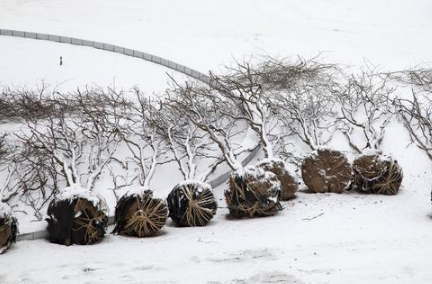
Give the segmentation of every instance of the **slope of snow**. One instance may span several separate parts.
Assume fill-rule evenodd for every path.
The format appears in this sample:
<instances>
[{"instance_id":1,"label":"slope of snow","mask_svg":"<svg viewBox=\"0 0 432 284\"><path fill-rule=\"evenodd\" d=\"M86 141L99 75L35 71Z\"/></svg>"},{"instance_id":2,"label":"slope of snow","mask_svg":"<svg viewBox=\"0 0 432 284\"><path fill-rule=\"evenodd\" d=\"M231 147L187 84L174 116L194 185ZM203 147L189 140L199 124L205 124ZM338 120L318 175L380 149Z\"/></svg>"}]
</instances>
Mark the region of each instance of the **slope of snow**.
<instances>
[{"instance_id":1,"label":"slope of snow","mask_svg":"<svg viewBox=\"0 0 432 284\"><path fill-rule=\"evenodd\" d=\"M108 235L99 245L63 247L40 240L19 242L0 258L0 283L261 283L353 283L424 284L432 282L432 245L430 238L432 231L430 192L432 181L432 164L421 151L409 143L408 136L401 125L395 122L387 128L383 151L397 159L405 172L401 192L396 196L382 196L351 194L308 194L300 192L295 200L283 203L285 210L276 216L267 218L236 220L226 218L228 212L223 201L223 191L227 185L214 189L219 205L218 213L206 228L176 228L170 222L159 237L140 239ZM288 56L299 54L307 58L321 53L326 61L357 67L367 60L387 71L432 62L432 2L428 0L274 0L270 1L258 0L161 0L157 1L143 0L56 0L0 0L0 27L67 35L121 45L159 55L205 72L252 53ZM1 78L3 84L34 84L35 80L47 79L52 85L68 78L78 78L70 86L95 82L103 86L110 85L113 80L123 80L122 86L148 83L140 76L153 78L147 87L156 89L163 88L163 77L145 62L113 54L50 43L33 42L20 39L0 38ZM155 175L155 184L161 194L167 194L171 188L166 185L181 177L169 167L162 167ZM59 76L58 56L65 55L66 76ZM340 137L332 142L332 147L347 150L346 142ZM41 69L25 70L29 65L37 66ZM29 59L22 54L32 54Z\"/></svg>"},{"instance_id":2,"label":"slope of snow","mask_svg":"<svg viewBox=\"0 0 432 284\"><path fill-rule=\"evenodd\" d=\"M110 87L118 90L122 89L127 91L134 87L138 87L146 93L163 93L167 87L169 79L167 73L176 78L184 80L185 76L164 67L139 59L86 47L35 40L0 36L0 45L0 86L35 89L41 88L43 84L51 91L65 92L74 91L78 88ZM63 59L63 65L59 65L61 55Z\"/></svg>"},{"instance_id":3,"label":"slope of snow","mask_svg":"<svg viewBox=\"0 0 432 284\"><path fill-rule=\"evenodd\" d=\"M147 0L95 0L59 0L55 1L39 0L22 1L12 0L1 0L0 26L6 28L43 32L79 37L121 45L141 50L174 60L203 72L229 62L234 58L240 58L246 54L259 53L279 54L283 56L299 54L306 57L314 56L322 52L325 59L346 64L361 64L365 60L370 60L374 64L397 69L424 62L431 62L432 37L430 37L432 22L432 2L428 0L272 0L210 0L206 1L194 0L161 0L157 1Z\"/></svg>"}]
</instances>

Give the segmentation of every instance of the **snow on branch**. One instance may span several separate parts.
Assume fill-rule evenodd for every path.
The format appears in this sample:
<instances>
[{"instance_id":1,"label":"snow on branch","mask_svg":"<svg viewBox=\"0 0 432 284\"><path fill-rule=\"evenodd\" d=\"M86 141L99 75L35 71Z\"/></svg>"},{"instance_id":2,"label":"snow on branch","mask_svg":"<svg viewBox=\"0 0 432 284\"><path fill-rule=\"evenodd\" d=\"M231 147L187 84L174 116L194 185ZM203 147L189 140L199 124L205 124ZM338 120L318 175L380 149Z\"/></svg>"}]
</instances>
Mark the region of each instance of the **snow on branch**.
<instances>
[{"instance_id":1,"label":"snow on branch","mask_svg":"<svg viewBox=\"0 0 432 284\"><path fill-rule=\"evenodd\" d=\"M398 81L411 86L412 87L417 87L419 91L430 93L432 92L432 68L426 68L415 68L408 70L396 72L389 74L390 76Z\"/></svg>"},{"instance_id":2,"label":"snow on branch","mask_svg":"<svg viewBox=\"0 0 432 284\"><path fill-rule=\"evenodd\" d=\"M56 109L49 113L44 118L26 117L26 126L22 132L15 135L21 143L23 150L21 156L20 169L19 173L23 194L36 191L44 193L49 192L38 198L44 203L54 194L66 187L81 187L89 191L93 189L97 180L115 153L120 140L118 133L120 118L116 116L114 112L101 103L100 98L105 95L96 91L88 91L82 92L78 90L76 93L58 97L56 103ZM72 105L75 110L71 113L64 110L71 108ZM26 198L33 198L34 194L28 194Z\"/></svg>"},{"instance_id":3,"label":"snow on branch","mask_svg":"<svg viewBox=\"0 0 432 284\"><path fill-rule=\"evenodd\" d=\"M230 71L225 75L218 75L212 74L211 79L214 87L227 101L231 101L238 111L232 113L232 110L221 110L222 113L233 120L244 120L248 125L259 137L263 147L266 158L274 158L274 149L273 142L278 139L273 133L277 125L277 116L274 115L274 111L268 89L272 87L264 83L270 71L261 69L260 66L254 66L251 62L246 61L242 62L237 62L236 66L228 69Z\"/></svg>"},{"instance_id":4,"label":"snow on branch","mask_svg":"<svg viewBox=\"0 0 432 284\"><path fill-rule=\"evenodd\" d=\"M333 70L322 69L322 73L318 73L313 77L306 80L302 80L294 84L278 90L273 93L274 102L277 109L277 115L279 119L284 133L288 136L296 136L306 144L311 150L315 150L329 142L332 138L335 131L336 123L335 118L335 100L331 92L331 88L334 83L331 73Z\"/></svg>"},{"instance_id":5,"label":"snow on branch","mask_svg":"<svg viewBox=\"0 0 432 284\"><path fill-rule=\"evenodd\" d=\"M3 179L0 184L0 203L2 202L7 203L12 198L18 194L19 188L16 178L17 166L17 147L14 146L13 147L8 134L5 133L0 135L0 173L5 175Z\"/></svg>"},{"instance_id":6,"label":"snow on branch","mask_svg":"<svg viewBox=\"0 0 432 284\"><path fill-rule=\"evenodd\" d=\"M167 144L168 144L175 161L178 165L179 169L183 176L184 180L193 180L206 181L209 177L224 160L220 155L214 155L214 149L212 149L212 141L206 132L202 130L193 123L185 116L169 105L170 104L165 103L162 111L165 128L161 130L161 135L163 135ZM198 168L198 162L202 163L204 159L212 160L211 161L210 165L204 165L208 169L201 172Z\"/></svg>"},{"instance_id":7,"label":"snow on branch","mask_svg":"<svg viewBox=\"0 0 432 284\"><path fill-rule=\"evenodd\" d=\"M238 113L238 109L228 100L219 94L215 87L192 82L188 82L183 86L177 85L176 89L168 93L167 104L173 109L181 115L186 117L190 123L207 134L208 136L219 149L223 158L234 171L242 168L238 155L243 151L239 151L234 142L234 137L247 129L242 128L238 119L234 119Z\"/></svg>"},{"instance_id":8,"label":"snow on branch","mask_svg":"<svg viewBox=\"0 0 432 284\"><path fill-rule=\"evenodd\" d=\"M409 134L412 143L425 152L432 162L432 100L430 97L430 93L420 95L412 91L413 100L403 99L398 99L394 102L400 117Z\"/></svg>"},{"instance_id":9,"label":"snow on branch","mask_svg":"<svg viewBox=\"0 0 432 284\"><path fill-rule=\"evenodd\" d=\"M135 98L128 103L129 112L128 117L128 122L119 130L122 140L125 144L130 154L122 163L127 164L132 163L138 169L138 173L132 177L132 180L127 182L131 185L137 180L139 185L149 190L151 180L153 177L157 166L168 162L166 145L164 144L164 140L159 130L164 128L161 109L162 105L161 101L154 97L148 96L135 88Z\"/></svg>"},{"instance_id":10,"label":"snow on branch","mask_svg":"<svg viewBox=\"0 0 432 284\"><path fill-rule=\"evenodd\" d=\"M360 154L366 149L379 150L382 142L384 138L385 130L393 115L393 110L392 99L393 101L396 88L391 86L388 81L388 75L376 73L372 68L357 75L351 75L345 84L334 85L332 91L340 106L340 114L337 119L341 124L338 128L345 136L351 148Z\"/></svg>"}]
</instances>

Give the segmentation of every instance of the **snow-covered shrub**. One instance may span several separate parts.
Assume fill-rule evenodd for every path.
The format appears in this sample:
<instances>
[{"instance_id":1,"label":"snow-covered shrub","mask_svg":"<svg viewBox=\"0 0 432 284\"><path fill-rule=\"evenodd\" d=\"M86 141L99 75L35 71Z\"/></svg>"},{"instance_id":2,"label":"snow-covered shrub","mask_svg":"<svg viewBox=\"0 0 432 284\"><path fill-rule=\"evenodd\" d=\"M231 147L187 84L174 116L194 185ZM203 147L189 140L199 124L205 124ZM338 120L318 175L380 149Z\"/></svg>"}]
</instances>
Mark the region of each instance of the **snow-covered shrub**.
<instances>
[{"instance_id":1,"label":"snow-covered shrub","mask_svg":"<svg viewBox=\"0 0 432 284\"><path fill-rule=\"evenodd\" d=\"M52 200L48 207L47 218L48 225L47 229L49 233L49 238L51 242L69 246L70 244L89 245L100 242L104 237L108 220L108 208L105 201L101 196L97 195L92 192L75 186L66 188Z\"/></svg>"},{"instance_id":2,"label":"snow-covered shrub","mask_svg":"<svg viewBox=\"0 0 432 284\"><path fill-rule=\"evenodd\" d=\"M281 160L275 159L266 159L259 162L257 166L276 175L281 184L281 196L280 200L285 201L289 200L295 197L295 195L298 189L298 184L295 177L289 172L287 168L285 163Z\"/></svg>"},{"instance_id":3,"label":"snow-covered shrub","mask_svg":"<svg viewBox=\"0 0 432 284\"><path fill-rule=\"evenodd\" d=\"M279 202L281 191L281 185L275 174L258 167L246 167L246 168L238 170L232 173L229 180L229 189L224 192L227 205L231 216L235 218L250 217L259 217L275 215L279 211L283 209Z\"/></svg>"},{"instance_id":4,"label":"snow-covered shrub","mask_svg":"<svg viewBox=\"0 0 432 284\"><path fill-rule=\"evenodd\" d=\"M7 204L0 201L0 254L4 253L16 240L16 236L18 232L17 224L18 225L16 218L12 215L12 210Z\"/></svg>"},{"instance_id":5,"label":"snow-covered shrub","mask_svg":"<svg viewBox=\"0 0 432 284\"><path fill-rule=\"evenodd\" d=\"M167 199L169 211L169 215L178 226L206 226L216 213L217 209L217 204L209 184L193 180L187 180L180 183L174 187L168 196Z\"/></svg>"},{"instance_id":6,"label":"snow-covered shrub","mask_svg":"<svg viewBox=\"0 0 432 284\"><path fill-rule=\"evenodd\" d=\"M304 159L301 168L303 181L312 192L319 193L331 192L336 193L342 193L349 185L352 178L352 167L343 153L333 150L321 148L313 152Z\"/></svg>"},{"instance_id":7,"label":"snow-covered shrub","mask_svg":"<svg viewBox=\"0 0 432 284\"><path fill-rule=\"evenodd\" d=\"M353 171L354 175L353 184L353 189L366 193L393 195L397 194L403 178L402 168L400 166L392 157L379 154L368 154L359 156L353 163Z\"/></svg>"},{"instance_id":8,"label":"snow-covered shrub","mask_svg":"<svg viewBox=\"0 0 432 284\"><path fill-rule=\"evenodd\" d=\"M140 237L145 237L152 236L159 232L165 224L167 219L168 211L166 203L161 199L157 198L153 198L153 192L150 190L138 190L137 192L131 191L122 196L120 200L117 203L115 211L115 227L112 233L117 233L121 235Z\"/></svg>"}]
</instances>

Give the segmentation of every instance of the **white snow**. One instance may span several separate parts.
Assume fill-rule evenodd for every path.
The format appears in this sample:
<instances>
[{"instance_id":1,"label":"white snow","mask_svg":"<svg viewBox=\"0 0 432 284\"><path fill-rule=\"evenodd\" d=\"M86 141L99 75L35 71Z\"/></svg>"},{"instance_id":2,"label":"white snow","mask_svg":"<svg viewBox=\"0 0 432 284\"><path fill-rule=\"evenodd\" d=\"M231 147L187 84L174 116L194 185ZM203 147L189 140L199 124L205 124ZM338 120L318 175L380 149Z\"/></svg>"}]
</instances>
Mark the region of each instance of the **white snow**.
<instances>
[{"instance_id":1,"label":"white snow","mask_svg":"<svg viewBox=\"0 0 432 284\"><path fill-rule=\"evenodd\" d=\"M182 181L179 183L178 184L179 187L186 186L193 186L197 188L198 192L201 192L205 189L212 191L212 187L208 183L200 181L201 180L188 179L190 180L186 180Z\"/></svg>"},{"instance_id":2,"label":"white snow","mask_svg":"<svg viewBox=\"0 0 432 284\"><path fill-rule=\"evenodd\" d=\"M170 80L167 73L179 80L184 80L185 76L167 68L142 60L110 52L90 48L50 42L0 36L0 47L0 87L6 86L20 88L39 89L43 86L49 91L65 92L74 91L78 88L112 88L116 90L129 90L136 86L148 93L163 93L167 87ZM59 65L59 56L63 56L63 66Z\"/></svg>"},{"instance_id":3,"label":"white snow","mask_svg":"<svg viewBox=\"0 0 432 284\"><path fill-rule=\"evenodd\" d=\"M95 207L105 211L106 216L107 215L109 214L108 207L105 200L103 196L92 191L90 191L81 187L77 185L72 185L63 189L56 195L55 200L58 201L62 201L69 200L71 203L74 199L81 198L85 199L92 203Z\"/></svg>"},{"instance_id":4,"label":"white snow","mask_svg":"<svg viewBox=\"0 0 432 284\"><path fill-rule=\"evenodd\" d=\"M299 191L296 199L283 203L285 210L274 217L236 220L227 219L228 210L221 207L208 227L177 228L170 222L158 237L141 239L109 235L99 244L92 246L59 246L43 240L18 242L0 258L0 283L236 283L331 283L428 284L432 278L432 226L430 193L432 181L432 163L423 152L410 143L408 136L402 125L395 120L387 128L382 150L396 159L405 171L401 191L395 196L348 194L307 194ZM286 56L302 55L307 59L320 53L323 60L356 69L366 61L378 66L383 70L395 70L432 62L432 1L428 0L216 0L158 0L55 0L2 0L0 4L0 27L65 35L101 41L153 53L204 72L253 53ZM127 89L136 84L151 91L165 89L165 69L140 60L95 50L51 43L0 37L0 84L32 87L42 80L47 80L51 86L70 84L64 89L74 89L75 85L96 83L104 87L115 81L117 86ZM156 172L154 185L161 194L168 193L181 176L164 165ZM339 150L349 149L342 136L334 139L330 146ZM227 184L213 190L219 205L224 206L223 192ZM62 54L66 63L60 69L57 61Z\"/></svg>"},{"instance_id":5,"label":"white snow","mask_svg":"<svg viewBox=\"0 0 432 284\"><path fill-rule=\"evenodd\" d=\"M248 166L243 169L237 171L232 175L236 174L240 176L246 176L246 175L250 176L254 178L253 182L267 182L271 185L268 189L267 187L267 192L269 193L269 197L273 198L275 202L276 201L277 193L280 192L281 188L281 184L274 173L265 170L259 167L255 166Z\"/></svg>"},{"instance_id":6,"label":"white snow","mask_svg":"<svg viewBox=\"0 0 432 284\"><path fill-rule=\"evenodd\" d=\"M0 219L5 218L9 218L11 216L12 212L12 211L11 207L7 204L3 202L0 201Z\"/></svg>"}]
</instances>

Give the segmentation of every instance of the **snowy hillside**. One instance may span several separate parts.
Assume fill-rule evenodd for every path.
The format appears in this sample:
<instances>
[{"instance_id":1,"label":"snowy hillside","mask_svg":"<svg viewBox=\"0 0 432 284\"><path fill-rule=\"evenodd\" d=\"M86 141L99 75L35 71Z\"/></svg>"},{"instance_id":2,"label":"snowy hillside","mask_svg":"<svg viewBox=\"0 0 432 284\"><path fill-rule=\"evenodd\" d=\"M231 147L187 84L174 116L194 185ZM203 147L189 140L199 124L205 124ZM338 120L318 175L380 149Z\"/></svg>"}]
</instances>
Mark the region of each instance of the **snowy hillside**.
<instances>
[{"instance_id":1,"label":"snowy hillside","mask_svg":"<svg viewBox=\"0 0 432 284\"><path fill-rule=\"evenodd\" d=\"M355 193L331 194L309 194L302 182L296 199L282 202L284 210L272 217L235 220L228 217L223 191L229 187L226 183L214 189L218 207L217 214L206 227L178 228L170 220L158 236L142 239L108 234L100 244L89 246L60 246L44 240L19 241L0 257L0 283L207 283L211 284L270 283L341 283L426 284L432 282L432 244L430 240L432 233L431 201L432 163L425 153L414 145L401 122L395 118L387 127L382 145L384 152L393 156L403 168L404 178L399 194L394 196L368 195ZM177 62L206 74L210 71L219 71L234 60L264 55L293 58L299 55L305 58L319 57L324 63L334 63L346 70L357 70L365 65L376 66L378 71L396 71L416 66L432 66L432 2L428 0L267 0L181 0L127 0L123 1L109 0L0 0L0 28L55 34L105 42L148 52ZM186 77L163 67L141 60L90 48L8 37L0 37L0 86L37 88L43 82L60 91L71 91L87 85L129 90L136 85L147 94L163 92L168 85L167 72L180 80ZM152 184L158 196L165 197L181 178L176 165L168 164L159 168ZM32 222L30 217L14 208L22 219L19 225L21 233L45 228L46 222ZM347 153L351 162L355 157L342 135L335 135L329 146ZM296 155L301 156L311 151L297 139L293 141ZM113 212L115 198L109 193L106 198ZM401 89L401 96L411 97L410 89ZM2 125L0 129L20 129L17 125ZM290 164L290 169L300 178L300 169ZM104 190L111 181L104 179L101 183ZM226 164L215 176L229 169ZM262 159L262 152L251 163ZM60 55L65 63L59 66Z\"/></svg>"}]
</instances>

